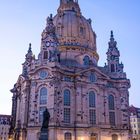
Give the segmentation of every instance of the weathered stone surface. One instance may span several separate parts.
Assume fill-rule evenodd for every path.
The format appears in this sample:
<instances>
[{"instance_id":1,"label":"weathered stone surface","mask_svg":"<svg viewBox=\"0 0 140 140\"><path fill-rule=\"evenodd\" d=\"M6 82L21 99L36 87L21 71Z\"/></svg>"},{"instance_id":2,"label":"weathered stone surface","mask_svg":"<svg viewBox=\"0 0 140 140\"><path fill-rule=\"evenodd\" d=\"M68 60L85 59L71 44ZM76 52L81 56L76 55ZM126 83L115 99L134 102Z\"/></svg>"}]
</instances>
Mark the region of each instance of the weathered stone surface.
<instances>
[{"instance_id":1,"label":"weathered stone surface","mask_svg":"<svg viewBox=\"0 0 140 140\"><path fill-rule=\"evenodd\" d=\"M41 138L44 140L48 137L49 140L62 140L69 139L86 140L96 139L101 140L111 140L112 137L124 140L128 140L129 126L129 116L127 111L129 104L129 94L128 90L130 86L130 81L127 79L126 74L123 70L123 64L119 62L120 54L117 47L117 43L114 38L113 31L111 33L107 55L107 64L104 66L98 66L98 54L96 48L96 35L91 26L91 21L83 17L77 0L61 0L57 15L53 17L52 15L47 18L47 24L45 29L42 34L40 51L37 59L33 56L30 45L23 66L23 72L19 77L12 91L14 95L13 106L14 129L15 131L18 126L17 122L20 122L20 140L37 140ZM44 125L48 127L49 134L42 129L41 134L40 132L43 120L43 113L47 106L50 116L50 120L48 125Z\"/></svg>"}]
</instances>

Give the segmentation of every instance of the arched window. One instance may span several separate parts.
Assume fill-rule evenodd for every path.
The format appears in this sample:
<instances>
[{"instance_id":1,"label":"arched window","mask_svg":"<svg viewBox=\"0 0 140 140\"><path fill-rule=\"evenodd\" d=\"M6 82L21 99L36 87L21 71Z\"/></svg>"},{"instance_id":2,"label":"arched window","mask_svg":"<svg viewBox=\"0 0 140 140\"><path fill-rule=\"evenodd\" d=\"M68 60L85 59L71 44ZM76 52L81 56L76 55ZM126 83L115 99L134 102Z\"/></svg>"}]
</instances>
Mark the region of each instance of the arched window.
<instances>
[{"instance_id":1,"label":"arched window","mask_svg":"<svg viewBox=\"0 0 140 140\"><path fill-rule=\"evenodd\" d=\"M90 60L89 56L85 56L83 60L84 62L84 66L89 66L90 64Z\"/></svg>"},{"instance_id":2,"label":"arched window","mask_svg":"<svg viewBox=\"0 0 140 140\"><path fill-rule=\"evenodd\" d=\"M66 132L64 136L64 140L72 140L72 136L71 133L67 132Z\"/></svg>"},{"instance_id":3,"label":"arched window","mask_svg":"<svg viewBox=\"0 0 140 140\"><path fill-rule=\"evenodd\" d=\"M89 121L91 125L95 125L96 123L96 112L95 108L96 104L96 100L95 93L92 91L90 91L89 94L89 108L90 106L89 113Z\"/></svg>"},{"instance_id":4,"label":"arched window","mask_svg":"<svg viewBox=\"0 0 140 140\"><path fill-rule=\"evenodd\" d=\"M92 81L92 83L96 81L96 77L95 73L91 72L93 73L90 73L89 79L91 83Z\"/></svg>"},{"instance_id":5,"label":"arched window","mask_svg":"<svg viewBox=\"0 0 140 140\"><path fill-rule=\"evenodd\" d=\"M112 140L118 140L118 136L115 134L112 135Z\"/></svg>"},{"instance_id":6,"label":"arched window","mask_svg":"<svg viewBox=\"0 0 140 140\"><path fill-rule=\"evenodd\" d=\"M44 87L40 89L40 104L46 104L47 102L47 88Z\"/></svg>"},{"instance_id":7,"label":"arched window","mask_svg":"<svg viewBox=\"0 0 140 140\"><path fill-rule=\"evenodd\" d=\"M95 107L96 106L96 102L95 104L96 100L95 98L95 94L92 90L90 93L89 91L89 107Z\"/></svg>"},{"instance_id":8,"label":"arched window","mask_svg":"<svg viewBox=\"0 0 140 140\"><path fill-rule=\"evenodd\" d=\"M108 99L109 109L110 110L114 110L114 96L113 95L109 95Z\"/></svg>"},{"instance_id":9,"label":"arched window","mask_svg":"<svg viewBox=\"0 0 140 140\"><path fill-rule=\"evenodd\" d=\"M115 72L115 65L113 64L111 64L111 72Z\"/></svg>"},{"instance_id":10,"label":"arched window","mask_svg":"<svg viewBox=\"0 0 140 140\"><path fill-rule=\"evenodd\" d=\"M70 90L66 89L65 91L64 89L64 106L70 106Z\"/></svg>"},{"instance_id":11,"label":"arched window","mask_svg":"<svg viewBox=\"0 0 140 140\"><path fill-rule=\"evenodd\" d=\"M71 115L70 110L70 103L71 105L70 100L70 90L66 89L64 91L64 107L65 105L64 111L64 115L63 113L64 117L64 122L66 123L70 123L70 113Z\"/></svg>"},{"instance_id":12,"label":"arched window","mask_svg":"<svg viewBox=\"0 0 140 140\"><path fill-rule=\"evenodd\" d=\"M84 28L82 27L80 27L80 33L82 36L84 32Z\"/></svg>"},{"instance_id":13,"label":"arched window","mask_svg":"<svg viewBox=\"0 0 140 140\"><path fill-rule=\"evenodd\" d=\"M114 105L114 96L113 95L109 95L108 98L109 112L109 117L110 125L114 126L115 124L115 118Z\"/></svg>"},{"instance_id":14,"label":"arched window","mask_svg":"<svg viewBox=\"0 0 140 140\"><path fill-rule=\"evenodd\" d=\"M44 51L44 57L42 58L47 59L48 59L48 51Z\"/></svg>"}]
</instances>

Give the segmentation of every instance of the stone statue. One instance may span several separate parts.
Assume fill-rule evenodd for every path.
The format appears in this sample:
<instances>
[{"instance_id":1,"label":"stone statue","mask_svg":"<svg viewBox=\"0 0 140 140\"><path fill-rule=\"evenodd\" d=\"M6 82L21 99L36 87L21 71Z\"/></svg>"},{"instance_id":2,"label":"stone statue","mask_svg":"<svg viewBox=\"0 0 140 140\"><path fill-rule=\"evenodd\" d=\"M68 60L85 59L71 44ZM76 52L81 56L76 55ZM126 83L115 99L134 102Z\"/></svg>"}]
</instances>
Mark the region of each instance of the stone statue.
<instances>
[{"instance_id":1,"label":"stone statue","mask_svg":"<svg viewBox=\"0 0 140 140\"><path fill-rule=\"evenodd\" d=\"M46 109L43 113L43 121L41 131L45 129L48 129L49 122L50 116L50 112L49 114L47 107Z\"/></svg>"}]
</instances>

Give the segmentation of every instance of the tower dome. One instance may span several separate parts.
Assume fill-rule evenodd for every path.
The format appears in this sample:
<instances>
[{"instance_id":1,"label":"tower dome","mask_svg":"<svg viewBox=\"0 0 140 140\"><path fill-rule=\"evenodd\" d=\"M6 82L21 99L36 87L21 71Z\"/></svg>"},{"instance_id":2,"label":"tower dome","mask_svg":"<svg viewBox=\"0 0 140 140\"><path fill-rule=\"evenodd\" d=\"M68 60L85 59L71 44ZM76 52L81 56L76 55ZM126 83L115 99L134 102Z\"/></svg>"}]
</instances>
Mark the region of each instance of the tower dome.
<instances>
[{"instance_id":1,"label":"tower dome","mask_svg":"<svg viewBox=\"0 0 140 140\"><path fill-rule=\"evenodd\" d=\"M85 55L88 56L91 63L96 65L98 61L99 58L97 53L96 50L96 35L94 31L92 29L91 23L91 19L86 19L86 18L82 16L78 2L78 0L60 0L60 5L57 11L57 13L53 18L53 23L55 27L55 31L59 44L59 50L61 54L61 59L65 60L72 59L76 60L78 63L82 63L83 58L84 60Z\"/></svg>"}]
</instances>

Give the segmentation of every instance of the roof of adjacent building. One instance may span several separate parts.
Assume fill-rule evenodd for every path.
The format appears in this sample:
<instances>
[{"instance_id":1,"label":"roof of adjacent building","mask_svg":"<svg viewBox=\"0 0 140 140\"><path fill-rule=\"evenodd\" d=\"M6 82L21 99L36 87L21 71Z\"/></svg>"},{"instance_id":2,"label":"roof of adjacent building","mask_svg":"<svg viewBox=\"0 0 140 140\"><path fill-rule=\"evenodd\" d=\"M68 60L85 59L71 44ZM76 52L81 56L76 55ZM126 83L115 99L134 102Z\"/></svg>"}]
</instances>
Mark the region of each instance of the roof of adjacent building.
<instances>
[{"instance_id":1,"label":"roof of adjacent building","mask_svg":"<svg viewBox=\"0 0 140 140\"><path fill-rule=\"evenodd\" d=\"M136 107L135 108L132 104L129 108L130 115L132 116L137 116L137 118L140 118L140 108ZM134 115L132 115L132 114L133 114Z\"/></svg>"},{"instance_id":2,"label":"roof of adjacent building","mask_svg":"<svg viewBox=\"0 0 140 140\"><path fill-rule=\"evenodd\" d=\"M8 115L0 114L0 125L4 125L8 124L9 125L11 121L11 115Z\"/></svg>"}]
</instances>

